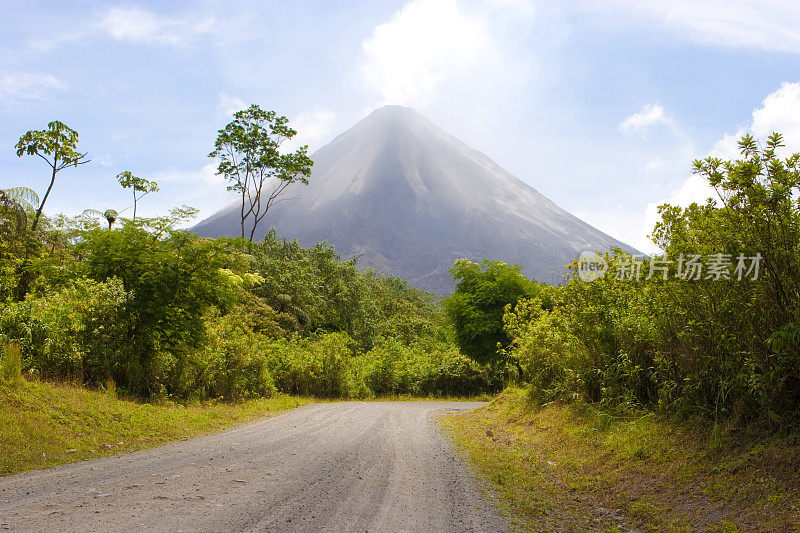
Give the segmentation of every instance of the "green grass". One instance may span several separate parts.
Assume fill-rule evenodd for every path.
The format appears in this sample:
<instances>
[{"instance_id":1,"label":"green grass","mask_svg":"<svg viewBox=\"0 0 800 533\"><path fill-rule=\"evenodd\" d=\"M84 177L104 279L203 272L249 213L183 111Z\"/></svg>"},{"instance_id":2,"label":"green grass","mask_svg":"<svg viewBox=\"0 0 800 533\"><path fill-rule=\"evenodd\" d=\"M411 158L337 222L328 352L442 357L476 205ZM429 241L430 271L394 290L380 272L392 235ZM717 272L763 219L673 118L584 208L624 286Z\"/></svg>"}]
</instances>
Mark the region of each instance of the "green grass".
<instances>
[{"instance_id":1,"label":"green grass","mask_svg":"<svg viewBox=\"0 0 800 533\"><path fill-rule=\"evenodd\" d=\"M0 474L4 476L36 469L46 468L66 463L148 448L179 439L184 439L221 430L236 424L270 415L314 401L309 398L281 395L272 398L249 400L236 403L207 403L185 406L171 402L154 405L119 399L110 394L69 385L20 381L14 383L0 381Z\"/></svg>"},{"instance_id":2,"label":"green grass","mask_svg":"<svg viewBox=\"0 0 800 533\"><path fill-rule=\"evenodd\" d=\"M532 531L555 530L608 530L631 528L647 531L800 531L800 448L795 437L764 437L745 431L725 432L698 421L677 422L651 414L616 416L583 404L533 406L520 389L508 389L489 405L469 413L449 416L442 421L477 470L499 496L505 511L513 518L517 529Z\"/></svg>"}]
</instances>

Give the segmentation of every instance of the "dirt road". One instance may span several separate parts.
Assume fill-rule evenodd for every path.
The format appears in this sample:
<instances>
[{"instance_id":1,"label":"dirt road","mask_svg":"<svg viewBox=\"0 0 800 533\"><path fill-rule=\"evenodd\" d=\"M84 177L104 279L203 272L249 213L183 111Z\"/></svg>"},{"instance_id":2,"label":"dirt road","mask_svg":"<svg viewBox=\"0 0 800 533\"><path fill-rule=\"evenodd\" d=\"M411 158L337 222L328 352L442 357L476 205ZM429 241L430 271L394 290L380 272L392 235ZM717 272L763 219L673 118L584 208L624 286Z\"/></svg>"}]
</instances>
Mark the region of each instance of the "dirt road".
<instances>
[{"instance_id":1,"label":"dirt road","mask_svg":"<svg viewBox=\"0 0 800 533\"><path fill-rule=\"evenodd\" d=\"M131 454L80 463L0 479L0 527L4 529L46 531L339 531L503 531L507 527L492 505L481 496L465 466L455 457L453 448L434 420L443 412L473 408L480 404L455 402L348 402L310 405L226 432Z\"/></svg>"}]
</instances>

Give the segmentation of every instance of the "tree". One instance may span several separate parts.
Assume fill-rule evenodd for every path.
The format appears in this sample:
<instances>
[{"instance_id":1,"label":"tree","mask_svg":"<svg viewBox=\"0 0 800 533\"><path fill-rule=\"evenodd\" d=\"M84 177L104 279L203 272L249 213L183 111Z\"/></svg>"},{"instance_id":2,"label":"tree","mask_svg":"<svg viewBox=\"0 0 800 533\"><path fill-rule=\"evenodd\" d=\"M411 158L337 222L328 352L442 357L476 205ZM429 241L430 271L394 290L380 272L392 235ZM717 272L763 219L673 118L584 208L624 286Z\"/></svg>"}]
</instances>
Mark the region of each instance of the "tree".
<instances>
[{"instance_id":1,"label":"tree","mask_svg":"<svg viewBox=\"0 0 800 533\"><path fill-rule=\"evenodd\" d=\"M172 368L185 363L191 349L201 345L206 335L204 314L213 305L225 310L234 303L227 279L230 273L237 274L244 273L246 265L244 256L230 249L223 240L202 239L186 231L170 229L183 209L164 219L141 219L137 222L127 221L116 232L97 229L85 232L75 251L86 260L81 264L87 277L102 282L118 279L122 282L125 300L119 319L128 339L124 360L118 360L113 369L114 380L130 392L144 396L158 393Z\"/></svg>"},{"instance_id":2,"label":"tree","mask_svg":"<svg viewBox=\"0 0 800 533\"><path fill-rule=\"evenodd\" d=\"M507 305L514 306L522 298L531 298L539 294L538 283L527 279L521 273L522 268L518 265L508 265L499 261L484 260L479 263L474 263L466 259L459 259L450 269L451 277L458 282L456 289L444 302L447 315L455 330L456 342L465 354L480 362L485 362L496 358L498 346L507 347L510 341L504 329L503 317Z\"/></svg>"},{"instance_id":3,"label":"tree","mask_svg":"<svg viewBox=\"0 0 800 533\"><path fill-rule=\"evenodd\" d=\"M47 130L29 131L23 135L15 146L18 158L24 155L36 155L43 159L51 168L51 180L46 192L36 211L31 231L35 231L45 204L54 184L57 173L71 166L76 166L90 162L86 159L87 153L82 154L77 151L78 133L59 121L49 122Z\"/></svg>"},{"instance_id":4,"label":"tree","mask_svg":"<svg viewBox=\"0 0 800 533\"><path fill-rule=\"evenodd\" d=\"M11 217L16 220L16 230L19 234L27 228L27 219L29 212L34 212L39 204L39 197L32 189L25 187L11 187L13 188L0 189L0 214Z\"/></svg>"},{"instance_id":5,"label":"tree","mask_svg":"<svg viewBox=\"0 0 800 533\"><path fill-rule=\"evenodd\" d=\"M155 192L159 190L158 185L155 181L145 179L134 176L130 171L124 171L117 175L117 180L123 188L128 188L132 189L134 203L133 208L133 220L136 220L136 214L137 202L144 196L151 192Z\"/></svg>"},{"instance_id":6,"label":"tree","mask_svg":"<svg viewBox=\"0 0 800 533\"><path fill-rule=\"evenodd\" d=\"M28 230L28 224L31 216L35 211L39 203L39 199L34 190L24 187L15 187L11 188L0 189L0 261L7 258L20 258L26 255L37 244Z\"/></svg>"},{"instance_id":7,"label":"tree","mask_svg":"<svg viewBox=\"0 0 800 533\"><path fill-rule=\"evenodd\" d=\"M289 185L299 182L307 185L313 162L307 155L308 147L302 146L292 153L282 153L278 150L283 141L293 138L297 132L287 126L289 120L283 116L277 116L275 111L265 111L255 104L246 109L234 113L234 120L219 132L214 149L208 156L220 160L216 174L223 176L231 184L226 188L241 195L241 237L247 236L245 228L248 217L252 222L248 239L253 240L257 226Z\"/></svg>"},{"instance_id":8,"label":"tree","mask_svg":"<svg viewBox=\"0 0 800 533\"><path fill-rule=\"evenodd\" d=\"M104 218L108 223L109 230L116 221L119 215L117 211L112 209L108 209L102 212L98 210L92 209L83 210L83 214L93 215Z\"/></svg>"}]
</instances>

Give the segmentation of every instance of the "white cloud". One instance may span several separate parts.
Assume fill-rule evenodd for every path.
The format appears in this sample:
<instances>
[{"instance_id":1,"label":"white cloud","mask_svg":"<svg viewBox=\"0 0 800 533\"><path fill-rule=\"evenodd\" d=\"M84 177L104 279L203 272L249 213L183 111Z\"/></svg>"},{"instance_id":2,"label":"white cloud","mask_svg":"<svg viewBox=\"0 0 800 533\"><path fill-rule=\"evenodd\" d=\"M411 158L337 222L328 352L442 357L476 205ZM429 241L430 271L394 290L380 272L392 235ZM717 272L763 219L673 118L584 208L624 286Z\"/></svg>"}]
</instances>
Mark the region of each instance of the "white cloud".
<instances>
[{"instance_id":1,"label":"white cloud","mask_svg":"<svg viewBox=\"0 0 800 533\"><path fill-rule=\"evenodd\" d=\"M488 3L491 7L513 15L528 18L532 17L535 13L535 8L533 0L489 0Z\"/></svg>"},{"instance_id":2,"label":"white cloud","mask_svg":"<svg viewBox=\"0 0 800 533\"><path fill-rule=\"evenodd\" d=\"M390 22L382 24L376 27L371 38L363 43L363 49L366 55L364 73L369 83L383 96L384 103L399 104L410 104L426 98L442 80L454 72L468 68L476 62L486 48L489 40L486 25L476 18L465 15L454 0L413 0L396 13Z\"/></svg>"},{"instance_id":3,"label":"white cloud","mask_svg":"<svg viewBox=\"0 0 800 533\"><path fill-rule=\"evenodd\" d=\"M248 108L247 104L242 100L237 97L224 93L220 93L218 97L217 110L217 119L223 119L227 122L231 120L233 114L236 112Z\"/></svg>"},{"instance_id":4,"label":"white cloud","mask_svg":"<svg viewBox=\"0 0 800 533\"><path fill-rule=\"evenodd\" d=\"M285 147L292 149L304 145L308 145L310 153L321 147L321 144L329 139L334 130L337 118L336 114L330 110L321 109L310 112L300 114L293 120L291 120L289 125L299 133Z\"/></svg>"},{"instance_id":5,"label":"white cloud","mask_svg":"<svg viewBox=\"0 0 800 533\"><path fill-rule=\"evenodd\" d=\"M0 103L4 103L8 104L12 103L30 101L44 101L49 99L56 93L66 89L66 85L60 80L52 74L22 72L11 72L0 75Z\"/></svg>"},{"instance_id":6,"label":"white cloud","mask_svg":"<svg viewBox=\"0 0 800 533\"><path fill-rule=\"evenodd\" d=\"M666 125L672 125L672 120L666 115L662 106L658 104L648 104L639 112L631 115L624 119L619 125L619 129L626 133L636 132L641 133L645 133L650 127L661 124Z\"/></svg>"},{"instance_id":7,"label":"white cloud","mask_svg":"<svg viewBox=\"0 0 800 533\"><path fill-rule=\"evenodd\" d=\"M202 186L211 189L220 189L225 182L223 177L216 174L217 170L217 164L212 162L205 165L201 168L196 170L168 170L157 174L156 181L160 183L179 182L194 184L196 186Z\"/></svg>"},{"instance_id":8,"label":"white cloud","mask_svg":"<svg viewBox=\"0 0 800 533\"><path fill-rule=\"evenodd\" d=\"M110 154L106 153L102 153L92 157L92 161L106 167L113 165L113 159Z\"/></svg>"},{"instance_id":9,"label":"white cloud","mask_svg":"<svg viewBox=\"0 0 800 533\"><path fill-rule=\"evenodd\" d=\"M784 82L779 89L769 94L763 101L761 106L753 111L751 123L747 126L739 128L735 133L725 135L713 147L710 154L716 157L731 159L741 157L737 142L748 132L762 143L771 133L776 132L783 134L787 152L800 152L800 83L796 82L792 83Z\"/></svg>"},{"instance_id":10,"label":"white cloud","mask_svg":"<svg viewBox=\"0 0 800 533\"><path fill-rule=\"evenodd\" d=\"M648 172L654 172L660 170L664 168L664 161L659 155L647 162L644 169Z\"/></svg>"},{"instance_id":11,"label":"white cloud","mask_svg":"<svg viewBox=\"0 0 800 533\"><path fill-rule=\"evenodd\" d=\"M110 9L100 23L99 27L115 40L139 43L174 45L181 45L200 35L210 33L215 22L211 19L196 20L162 17L144 9L116 7Z\"/></svg>"},{"instance_id":12,"label":"white cloud","mask_svg":"<svg viewBox=\"0 0 800 533\"><path fill-rule=\"evenodd\" d=\"M767 96L759 107L754 110L750 124L737 130L735 134L727 134L714 145L709 155L726 159L735 159L741 157L737 143L742 136L750 132L762 143L768 135L774 132L783 133L787 152L795 153L800 151L800 83L792 83L784 82L781 87ZM697 175L691 175L671 194L659 202L652 202L647 205L644 224L648 233L658 220L657 206L665 203L685 207L694 202L703 203L709 198L717 199L717 194L704 177Z\"/></svg>"},{"instance_id":13,"label":"white cloud","mask_svg":"<svg viewBox=\"0 0 800 533\"><path fill-rule=\"evenodd\" d=\"M796 82L792 83L784 82L779 89L767 96L760 108L754 110L751 131L756 137L763 138L774 132L782 133L788 148L795 152L800 152L800 83Z\"/></svg>"},{"instance_id":14,"label":"white cloud","mask_svg":"<svg viewBox=\"0 0 800 533\"><path fill-rule=\"evenodd\" d=\"M648 232L642 233L639 226L643 216L642 212L625 208L622 204L610 205L602 209L576 210L574 215L622 242L631 246L644 253L649 254L654 253L654 245L645 237Z\"/></svg>"},{"instance_id":15,"label":"white cloud","mask_svg":"<svg viewBox=\"0 0 800 533\"><path fill-rule=\"evenodd\" d=\"M666 28L680 38L708 44L739 48L758 48L767 50L800 53L800 12L796 0L735 1L727 0L649 0L645 2L638 0L595 0L589 4L581 4L593 8L597 16L604 16L618 24L626 18L635 18L640 25L642 19L648 19L652 24Z\"/></svg>"},{"instance_id":16,"label":"white cloud","mask_svg":"<svg viewBox=\"0 0 800 533\"><path fill-rule=\"evenodd\" d=\"M380 98L368 109L387 104L399 104L414 107L446 126L448 113L458 114L463 125L464 116L475 122L485 121L496 116L518 98L532 98L533 77L543 66L554 44L562 42L571 29L559 16L534 9L532 0L492 0L470 1L442 0L410 0L387 21L376 26L370 36L362 42L363 56L361 67L366 87L376 92Z\"/></svg>"}]
</instances>

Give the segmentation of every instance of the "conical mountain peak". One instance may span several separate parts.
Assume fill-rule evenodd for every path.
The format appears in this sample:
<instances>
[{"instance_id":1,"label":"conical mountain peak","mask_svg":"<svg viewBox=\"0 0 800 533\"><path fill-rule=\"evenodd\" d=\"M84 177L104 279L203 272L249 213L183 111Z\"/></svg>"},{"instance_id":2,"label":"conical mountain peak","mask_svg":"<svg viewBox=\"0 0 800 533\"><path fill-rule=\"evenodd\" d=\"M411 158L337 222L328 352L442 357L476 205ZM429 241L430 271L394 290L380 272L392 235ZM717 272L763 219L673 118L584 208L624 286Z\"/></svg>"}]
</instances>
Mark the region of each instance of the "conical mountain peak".
<instances>
[{"instance_id":1,"label":"conical mountain peak","mask_svg":"<svg viewBox=\"0 0 800 533\"><path fill-rule=\"evenodd\" d=\"M548 283L560 281L564 266L584 250L604 250L613 245L633 250L568 213L486 157L444 131L411 108L393 105L380 107L312 155L315 163L309 186L287 189L288 200L273 207L256 233L263 236L272 227L285 238L299 238L305 246L326 239L344 256L360 255L359 264L408 279L421 288L447 293L453 289L448 270L455 260L464 257L474 260L489 258L522 265L527 275ZM231 205L196 226L198 233L210 236L236 234L239 223L239 209Z\"/></svg>"}]
</instances>

